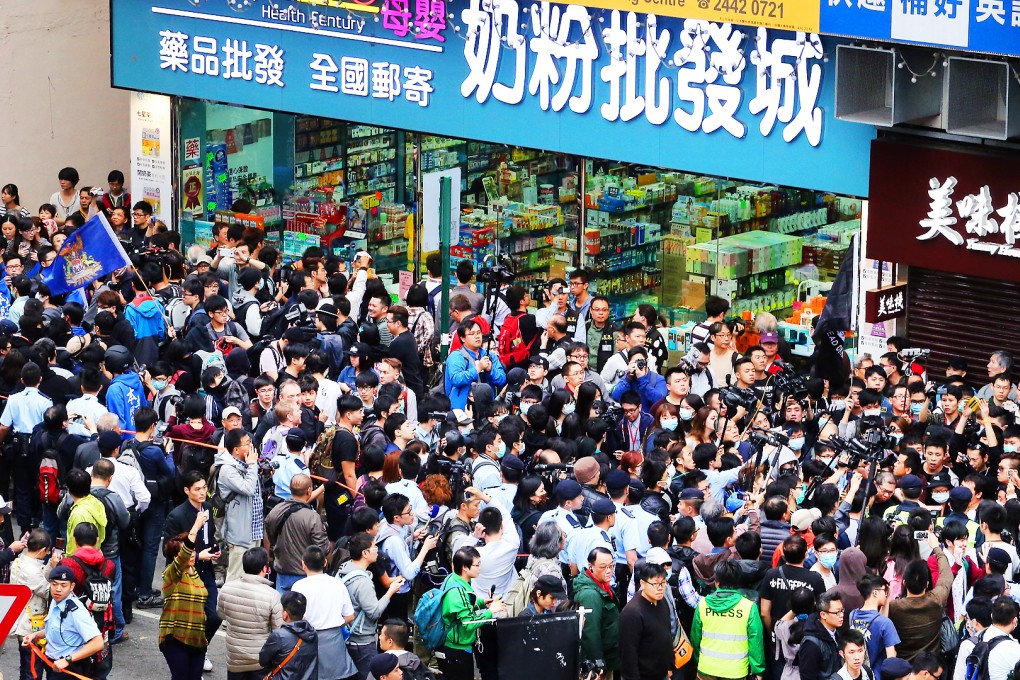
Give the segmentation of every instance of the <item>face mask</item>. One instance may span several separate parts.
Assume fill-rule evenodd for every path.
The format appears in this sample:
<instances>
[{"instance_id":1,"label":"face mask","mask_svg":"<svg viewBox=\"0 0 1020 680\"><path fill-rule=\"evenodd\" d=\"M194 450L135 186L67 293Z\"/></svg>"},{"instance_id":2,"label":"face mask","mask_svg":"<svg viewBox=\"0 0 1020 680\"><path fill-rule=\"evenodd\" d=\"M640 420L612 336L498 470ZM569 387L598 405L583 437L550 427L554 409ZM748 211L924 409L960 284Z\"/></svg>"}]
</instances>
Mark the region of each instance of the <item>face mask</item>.
<instances>
[{"instance_id":1,"label":"face mask","mask_svg":"<svg viewBox=\"0 0 1020 680\"><path fill-rule=\"evenodd\" d=\"M151 381L151 385L154 390L158 392L165 388L167 385L167 381L159 381L153 380L155 381Z\"/></svg>"},{"instance_id":2,"label":"face mask","mask_svg":"<svg viewBox=\"0 0 1020 680\"><path fill-rule=\"evenodd\" d=\"M950 494L947 490L944 492L936 492L932 494L932 500L936 503L941 504L945 503L949 500Z\"/></svg>"},{"instance_id":3,"label":"face mask","mask_svg":"<svg viewBox=\"0 0 1020 680\"><path fill-rule=\"evenodd\" d=\"M670 431L674 431L678 425L678 420L674 419L665 419L659 421L663 429Z\"/></svg>"},{"instance_id":4,"label":"face mask","mask_svg":"<svg viewBox=\"0 0 1020 680\"><path fill-rule=\"evenodd\" d=\"M863 415L868 416L877 416L881 415L881 409L868 409L863 411Z\"/></svg>"},{"instance_id":5,"label":"face mask","mask_svg":"<svg viewBox=\"0 0 1020 680\"><path fill-rule=\"evenodd\" d=\"M575 403L568 403L563 406L562 413L565 415L569 415L574 413L575 409Z\"/></svg>"},{"instance_id":6,"label":"face mask","mask_svg":"<svg viewBox=\"0 0 1020 680\"><path fill-rule=\"evenodd\" d=\"M523 415L527 415L528 411L529 411L533 404L531 403L522 403L520 406L520 413Z\"/></svg>"},{"instance_id":7,"label":"face mask","mask_svg":"<svg viewBox=\"0 0 1020 680\"><path fill-rule=\"evenodd\" d=\"M505 442L500 442L500 443L496 451L496 457L501 458L505 455L506 451L506 446Z\"/></svg>"},{"instance_id":8,"label":"face mask","mask_svg":"<svg viewBox=\"0 0 1020 680\"><path fill-rule=\"evenodd\" d=\"M803 504L806 494L806 489L802 489L796 498L796 504L799 506Z\"/></svg>"},{"instance_id":9,"label":"face mask","mask_svg":"<svg viewBox=\"0 0 1020 680\"><path fill-rule=\"evenodd\" d=\"M838 555L836 554L824 554L818 556L818 561L821 565L827 569L830 569L836 564Z\"/></svg>"},{"instance_id":10,"label":"face mask","mask_svg":"<svg viewBox=\"0 0 1020 680\"><path fill-rule=\"evenodd\" d=\"M1014 454L1018 452L1018 448L1016 445L1008 444L1004 444L1003 449L1004 453L1010 454Z\"/></svg>"},{"instance_id":11,"label":"face mask","mask_svg":"<svg viewBox=\"0 0 1020 680\"><path fill-rule=\"evenodd\" d=\"M789 442L789 446L792 450L796 451L800 451L803 447L805 443L805 437L798 437L796 438L791 438Z\"/></svg>"},{"instance_id":12,"label":"face mask","mask_svg":"<svg viewBox=\"0 0 1020 680\"><path fill-rule=\"evenodd\" d=\"M676 468L673 464L669 464L666 469L666 475L669 479L673 478L676 472Z\"/></svg>"},{"instance_id":13,"label":"face mask","mask_svg":"<svg viewBox=\"0 0 1020 680\"><path fill-rule=\"evenodd\" d=\"M894 432L888 436L892 437L896 444L898 445L902 439L904 435L902 433Z\"/></svg>"},{"instance_id":14,"label":"face mask","mask_svg":"<svg viewBox=\"0 0 1020 680\"><path fill-rule=\"evenodd\" d=\"M693 419L694 415L694 411L691 409L682 409L678 409L678 414L680 419L685 421L689 421Z\"/></svg>"},{"instance_id":15,"label":"face mask","mask_svg":"<svg viewBox=\"0 0 1020 680\"><path fill-rule=\"evenodd\" d=\"M830 411L841 411L845 409L845 400L832 400L830 403Z\"/></svg>"},{"instance_id":16,"label":"face mask","mask_svg":"<svg viewBox=\"0 0 1020 680\"><path fill-rule=\"evenodd\" d=\"M913 416L919 416L924 405L920 403L913 403L913 401L910 405L910 410Z\"/></svg>"},{"instance_id":17,"label":"face mask","mask_svg":"<svg viewBox=\"0 0 1020 680\"><path fill-rule=\"evenodd\" d=\"M263 279L259 279L257 283L256 290L262 290L264 286L264 281Z\"/></svg>"}]
</instances>

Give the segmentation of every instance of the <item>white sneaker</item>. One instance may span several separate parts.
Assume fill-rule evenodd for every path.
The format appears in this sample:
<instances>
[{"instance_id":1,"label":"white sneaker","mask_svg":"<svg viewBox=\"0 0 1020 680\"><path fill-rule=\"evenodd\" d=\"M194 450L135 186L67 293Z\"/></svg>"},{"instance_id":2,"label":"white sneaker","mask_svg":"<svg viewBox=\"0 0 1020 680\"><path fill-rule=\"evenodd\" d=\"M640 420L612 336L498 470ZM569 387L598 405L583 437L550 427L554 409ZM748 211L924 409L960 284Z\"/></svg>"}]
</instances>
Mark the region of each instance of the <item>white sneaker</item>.
<instances>
[{"instance_id":1,"label":"white sneaker","mask_svg":"<svg viewBox=\"0 0 1020 680\"><path fill-rule=\"evenodd\" d=\"M203 667L203 672L211 672L213 669L213 664L211 660L206 656L204 660Z\"/></svg>"}]
</instances>

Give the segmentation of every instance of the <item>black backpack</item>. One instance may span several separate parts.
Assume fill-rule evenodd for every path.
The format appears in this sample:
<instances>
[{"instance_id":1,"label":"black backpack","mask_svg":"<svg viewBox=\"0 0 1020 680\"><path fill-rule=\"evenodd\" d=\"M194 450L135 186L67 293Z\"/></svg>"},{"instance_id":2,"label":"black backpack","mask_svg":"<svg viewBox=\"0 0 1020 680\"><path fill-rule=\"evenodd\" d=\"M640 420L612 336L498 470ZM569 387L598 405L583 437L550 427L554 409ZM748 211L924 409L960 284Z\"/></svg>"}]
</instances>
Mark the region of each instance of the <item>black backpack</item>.
<instances>
[{"instance_id":1,"label":"black backpack","mask_svg":"<svg viewBox=\"0 0 1020 680\"><path fill-rule=\"evenodd\" d=\"M966 659L965 680L989 680L989 671L988 664L990 652L1000 643L1013 638L1007 634L1001 635L989 640L983 639L986 632L971 638L974 643L974 647Z\"/></svg>"},{"instance_id":2,"label":"black backpack","mask_svg":"<svg viewBox=\"0 0 1020 680\"><path fill-rule=\"evenodd\" d=\"M100 570L88 565L76 556L69 557L80 566L86 577L82 587L82 593L79 599L92 614L101 632L105 633L114 627L113 614L113 585L112 580L103 575Z\"/></svg>"}]
</instances>

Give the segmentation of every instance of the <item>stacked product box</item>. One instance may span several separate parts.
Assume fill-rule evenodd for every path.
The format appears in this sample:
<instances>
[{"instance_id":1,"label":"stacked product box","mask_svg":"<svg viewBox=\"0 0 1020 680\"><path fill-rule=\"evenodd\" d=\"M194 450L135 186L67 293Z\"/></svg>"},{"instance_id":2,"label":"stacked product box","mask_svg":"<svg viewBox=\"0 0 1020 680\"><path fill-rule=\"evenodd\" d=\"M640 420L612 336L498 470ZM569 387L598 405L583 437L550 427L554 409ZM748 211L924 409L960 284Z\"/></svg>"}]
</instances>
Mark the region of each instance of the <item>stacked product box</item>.
<instances>
[{"instance_id":1,"label":"stacked product box","mask_svg":"<svg viewBox=\"0 0 1020 680\"><path fill-rule=\"evenodd\" d=\"M688 273L731 279L800 264L801 260L803 240L798 237L759 231L752 231L706 242L689 245L686 253Z\"/></svg>"}]
</instances>

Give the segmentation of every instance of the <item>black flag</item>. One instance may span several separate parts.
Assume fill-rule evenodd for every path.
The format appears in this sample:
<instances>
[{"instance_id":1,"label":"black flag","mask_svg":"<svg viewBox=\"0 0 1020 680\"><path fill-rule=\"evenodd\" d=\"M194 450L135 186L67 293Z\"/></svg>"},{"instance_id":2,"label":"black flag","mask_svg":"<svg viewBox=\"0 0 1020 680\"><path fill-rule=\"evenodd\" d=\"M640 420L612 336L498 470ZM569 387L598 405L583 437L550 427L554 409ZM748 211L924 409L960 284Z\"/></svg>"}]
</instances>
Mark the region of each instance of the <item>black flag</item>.
<instances>
[{"instance_id":1,"label":"black flag","mask_svg":"<svg viewBox=\"0 0 1020 680\"><path fill-rule=\"evenodd\" d=\"M827 297L825 305L816 322L813 339L815 345L814 362L814 370L817 377L829 380L831 386L847 384L850 374L850 363L844 345L844 333L851 329L853 316L856 311L855 306L856 266L857 236L854 236Z\"/></svg>"}]
</instances>

